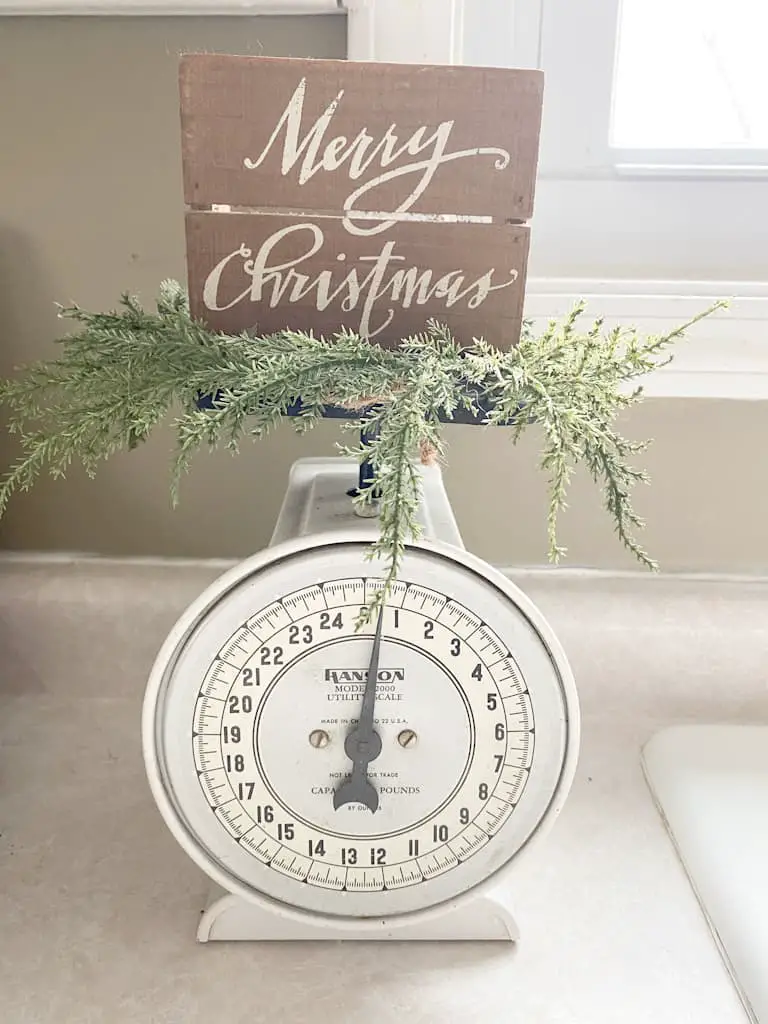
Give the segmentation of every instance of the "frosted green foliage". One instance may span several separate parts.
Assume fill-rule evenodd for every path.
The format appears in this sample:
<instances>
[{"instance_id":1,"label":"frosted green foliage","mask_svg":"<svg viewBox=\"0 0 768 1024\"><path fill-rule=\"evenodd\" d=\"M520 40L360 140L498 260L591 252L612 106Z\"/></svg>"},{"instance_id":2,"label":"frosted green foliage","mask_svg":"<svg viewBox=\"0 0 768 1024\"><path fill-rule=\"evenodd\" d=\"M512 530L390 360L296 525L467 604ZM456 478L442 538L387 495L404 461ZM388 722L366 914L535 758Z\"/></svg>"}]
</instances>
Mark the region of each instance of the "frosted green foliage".
<instances>
[{"instance_id":1,"label":"frosted green foliage","mask_svg":"<svg viewBox=\"0 0 768 1024\"><path fill-rule=\"evenodd\" d=\"M345 426L377 433L369 448L339 446L341 450L372 461L373 478L358 502L378 501L380 533L369 554L385 558L388 585L397 577L407 542L419 537L420 475L416 464L443 458L442 423L461 409L483 413L487 425L507 424L514 443L532 423L544 433L540 464L549 479L549 557L556 562L565 552L557 542L557 521L574 467L583 462L603 492L604 503L620 540L645 566L656 567L636 536L642 522L631 504L632 487L647 477L631 460L649 443L628 441L615 427L616 416L643 396L637 380L670 360L672 343L691 325L726 304L719 302L664 336L642 336L629 327L605 330L600 319L582 329L583 303L538 334L526 323L519 345L506 352L478 339L463 348L440 323L428 322L423 332L387 351L346 330L326 339L291 330L260 337L215 333L191 318L182 286L170 281L163 283L155 312L146 312L135 298L124 296L119 311L92 314L75 307L61 309L60 316L76 323L80 329L61 340L59 358L24 367L16 378L0 383L0 401L7 409L10 430L20 437L21 454L0 484L0 515L15 490L28 490L43 471L60 478L75 461L93 476L100 462L119 450L134 448L160 423L173 416L177 440L171 483L172 500L177 501L180 482L197 450L224 445L235 453L243 440L265 436L300 398L304 412L291 421L299 432L310 429L330 404L355 410L355 419ZM200 394L216 396L211 410L196 407Z\"/></svg>"}]
</instances>

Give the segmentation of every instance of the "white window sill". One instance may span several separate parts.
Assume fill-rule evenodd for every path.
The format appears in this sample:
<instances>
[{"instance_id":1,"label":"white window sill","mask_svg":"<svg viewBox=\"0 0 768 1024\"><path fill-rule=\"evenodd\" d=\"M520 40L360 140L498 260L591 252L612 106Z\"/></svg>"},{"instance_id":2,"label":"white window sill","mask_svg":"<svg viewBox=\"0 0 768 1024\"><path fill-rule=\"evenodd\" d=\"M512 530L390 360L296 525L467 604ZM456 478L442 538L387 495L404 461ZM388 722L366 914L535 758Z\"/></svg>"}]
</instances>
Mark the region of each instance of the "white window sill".
<instances>
[{"instance_id":1,"label":"white window sill","mask_svg":"<svg viewBox=\"0 0 768 1024\"><path fill-rule=\"evenodd\" d=\"M643 389L648 397L741 400L768 400L768 283L757 282L608 280L541 278L528 278L525 313L537 327L543 326L549 318L563 316L580 298L586 301L585 321L604 315L607 325L622 324L636 327L645 333L661 334L683 323L718 299L730 299L730 306L695 325L672 349L675 357L671 363L646 379Z\"/></svg>"},{"instance_id":2,"label":"white window sill","mask_svg":"<svg viewBox=\"0 0 768 1024\"><path fill-rule=\"evenodd\" d=\"M647 163L616 163L613 168L617 177L630 178L665 178L703 180L721 180L768 179L768 165L756 164L727 164L719 165Z\"/></svg>"}]
</instances>

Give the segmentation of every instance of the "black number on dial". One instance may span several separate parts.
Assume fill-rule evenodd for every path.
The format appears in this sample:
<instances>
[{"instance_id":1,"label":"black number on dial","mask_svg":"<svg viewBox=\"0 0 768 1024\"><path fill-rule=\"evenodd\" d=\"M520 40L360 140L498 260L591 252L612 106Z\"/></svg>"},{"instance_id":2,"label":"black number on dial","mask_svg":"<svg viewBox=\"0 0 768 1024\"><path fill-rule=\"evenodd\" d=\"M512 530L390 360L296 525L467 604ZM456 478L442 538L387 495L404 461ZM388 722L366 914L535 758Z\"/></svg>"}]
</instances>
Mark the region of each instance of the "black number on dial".
<instances>
[{"instance_id":1,"label":"black number on dial","mask_svg":"<svg viewBox=\"0 0 768 1024\"><path fill-rule=\"evenodd\" d=\"M311 838L308 842L308 854L310 857L317 856L325 856L326 851L325 850L324 840L314 841Z\"/></svg>"},{"instance_id":2,"label":"black number on dial","mask_svg":"<svg viewBox=\"0 0 768 1024\"><path fill-rule=\"evenodd\" d=\"M492 711L496 710L498 704L497 700L497 696L493 693L488 693L486 701L488 710Z\"/></svg>"},{"instance_id":3,"label":"black number on dial","mask_svg":"<svg viewBox=\"0 0 768 1024\"><path fill-rule=\"evenodd\" d=\"M482 680L483 676L481 663L478 663L471 673L471 677L477 680Z\"/></svg>"},{"instance_id":4,"label":"black number on dial","mask_svg":"<svg viewBox=\"0 0 768 1024\"><path fill-rule=\"evenodd\" d=\"M229 772L234 771L239 773L245 771L245 764L244 757L241 753L236 755L227 755L225 759L226 770Z\"/></svg>"},{"instance_id":5,"label":"black number on dial","mask_svg":"<svg viewBox=\"0 0 768 1024\"><path fill-rule=\"evenodd\" d=\"M500 722L496 724L494 733L496 741L503 741L506 735L506 732L504 723Z\"/></svg>"},{"instance_id":6,"label":"black number on dial","mask_svg":"<svg viewBox=\"0 0 768 1024\"><path fill-rule=\"evenodd\" d=\"M241 738L241 732L240 727L236 726L229 727L225 726L223 728L223 743L239 743Z\"/></svg>"},{"instance_id":7,"label":"black number on dial","mask_svg":"<svg viewBox=\"0 0 768 1024\"><path fill-rule=\"evenodd\" d=\"M320 629L327 629L334 628L339 629L343 628L342 616L340 612L331 618L331 613L327 612L322 612L320 618Z\"/></svg>"},{"instance_id":8,"label":"black number on dial","mask_svg":"<svg viewBox=\"0 0 768 1024\"><path fill-rule=\"evenodd\" d=\"M277 825L277 836L278 840L290 840L294 839L294 823L281 823Z\"/></svg>"},{"instance_id":9,"label":"black number on dial","mask_svg":"<svg viewBox=\"0 0 768 1024\"><path fill-rule=\"evenodd\" d=\"M426 620L424 624L424 639L433 639L434 635L434 623L430 620Z\"/></svg>"},{"instance_id":10,"label":"black number on dial","mask_svg":"<svg viewBox=\"0 0 768 1024\"><path fill-rule=\"evenodd\" d=\"M436 842L444 842L448 840L449 832L447 825L435 825L433 828L433 840Z\"/></svg>"},{"instance_id":11,"label":"black number on dial","mask_svg":"<svg viewBox=\"0 0 768 1024\"><path fill-rule=\"evenodd\" d=\"M258 824L265 823L272 823L274 820L274 808L270 805L266 805L262 806L260 805L255 808L255 819Z\"/></svg>"},{"instance_id":12,"label":"black number on dial","mask_svg":"<svg viewBox=\"0 0 768 1024\"><path fill-rule=\"evenodd\" d=\"M260 649L261 661L261 666L269 666L271 665L278 666L283 664L283 650L279 645L272 648L265 646Z\"/></svg>"},{"instance_id":13,"label":"black number on dial","mask_svg":"<svg viewBox=\"0 0 768 1024\"><path fill-rule=\"evenodd\" d=\"M479 799L484 800L488 798L488 785L485 783L481 783L478 788L478 795Z\"/></svg>"},{"instance_id":14,"label":"black number on dial","mask_svg":"<svg viewBox=\"0 0 768 1024\"><path fill-rule=\"evenodd\" d=\"M252 781L247 782L239 782L237 785L237 795L239 800L252 799L256 783Z\"/></svg>"},{"instance_id":15,"label":"black number on dial","mask_svg":"<svg viewBox=\"0 0 768 1024\"><path fill-rule=\"evenodd\" d=\"M451 655L455 657L459 656L461 653L461 641L457 638L451 638L450 651Z\"/></svg>"},{"instance_id":16,"label":"black number on dial","mask_svg":"<svg viewBox=\"0 0 768 1024\"><path fill-rule=\"evenodd\" d=\"M294 625L289 628L289 644L298 644L302 642L306 644L311 644L313 640L313 633L311 625L306 624L301 627ZM275 648L276 652L280 648ZM276 660L275 664L280 664Z\"/></svg>"},{"instance_id":17,"label":"black number on dial","mask_svg":"<svg viewBox=\"0 0 768 1024\"><path fill-rule=\"evenodd\" d=\"M342 848L341 853L341 859L342 865L353 865L357 863L357 850L354 848Z\"/></svg>"},{"instance_id":18,"label":"black number on dial","mask_svg":"<svg viewBox=\"0 0 768 1024\"><path fill-rule=\"evenodd\" d=\"M230 713L235 714L242 712L246 714L250 713L253 709L253 702L251 697L247 695L241 698L236 695L230 695L228 699L228 709Z\"/></svg>"},{"instance_id":19,"label":"black number on dial","mask_svg":"<svg viewBox=\"0 0 768 1024\"><path fill-rule=\"evenodd\" d=\"M246 686L260 685L260 672L258 668L253 669L251 668L245 668L242 673L243 677L243 685Z\"/></svg>"}]
</instances>

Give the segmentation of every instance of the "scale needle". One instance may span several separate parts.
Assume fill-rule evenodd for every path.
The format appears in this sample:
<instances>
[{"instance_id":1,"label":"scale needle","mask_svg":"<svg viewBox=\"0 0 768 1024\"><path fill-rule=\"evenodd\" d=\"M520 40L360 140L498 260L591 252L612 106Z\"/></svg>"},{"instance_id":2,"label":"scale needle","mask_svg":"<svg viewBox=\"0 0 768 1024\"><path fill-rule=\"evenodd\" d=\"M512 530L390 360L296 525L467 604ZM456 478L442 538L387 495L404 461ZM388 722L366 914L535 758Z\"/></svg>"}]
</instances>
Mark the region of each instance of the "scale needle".
<instances>
[{"instance_id":1,"label":"scale needle","mask_svg":"<svg viewBox=\"0 0 768 1024\"><path fill-rule=\"evenodd\" d=\"M334 791L333 802L334 810L348 803L361 803L373 813L378 809L379 801L378 792L369 780L367 773L368 765L378 757L382 748L381 738L374 728L374 712L383 620L383 606L379 613L358 722L347 735L344 746L345 752L352 762L352 772Z\"/></svg>"}]
</instances>

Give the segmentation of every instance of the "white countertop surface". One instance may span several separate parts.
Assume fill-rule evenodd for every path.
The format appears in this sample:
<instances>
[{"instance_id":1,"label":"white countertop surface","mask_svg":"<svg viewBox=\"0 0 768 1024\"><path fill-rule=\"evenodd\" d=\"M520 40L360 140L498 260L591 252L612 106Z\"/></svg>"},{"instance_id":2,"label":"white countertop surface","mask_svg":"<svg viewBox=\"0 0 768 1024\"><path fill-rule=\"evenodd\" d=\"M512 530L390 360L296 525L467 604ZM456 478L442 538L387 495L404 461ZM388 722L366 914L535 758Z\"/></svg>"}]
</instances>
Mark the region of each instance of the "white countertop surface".
<instances>
[{"instance_id":1,"label":"white countertop surface","mask_svg":"<svg viewBox=\"0 0 768 1024\"><path fill-rule=\"evenodd\" d=\"M765 653L768 642L768 583L556 573L517 573L515 580L547 614L573 664L582 703L583 733L580 767L565 811L536 853L517 867L509 885L522 936L518 944L196 944L194 935L209 884L169 835L149 795L141 759L139 718L145 678L158 647L177 614L222 568L206 564L5 558L0 560L0 987L3 1024L130 1024L402 1023L595 1024L742 1024L747 1019L643 780L639 748L658 728L683 721L768 723Z\"/></svg>"}]
</instances>

